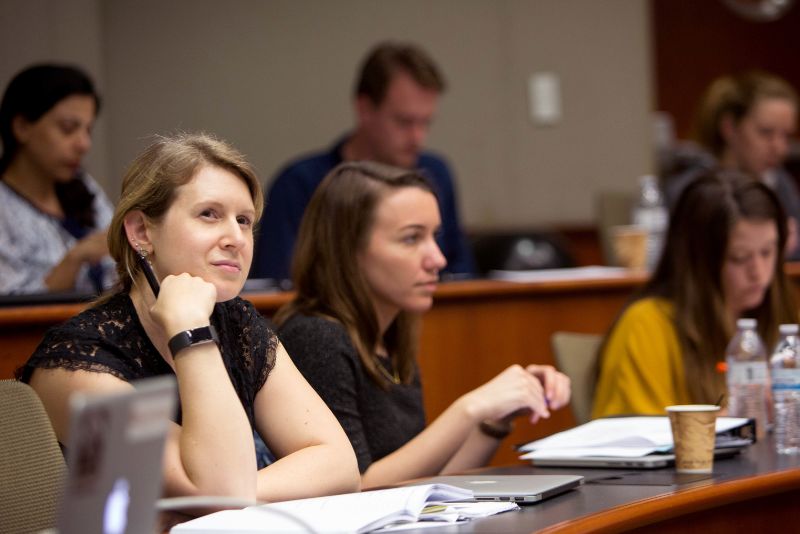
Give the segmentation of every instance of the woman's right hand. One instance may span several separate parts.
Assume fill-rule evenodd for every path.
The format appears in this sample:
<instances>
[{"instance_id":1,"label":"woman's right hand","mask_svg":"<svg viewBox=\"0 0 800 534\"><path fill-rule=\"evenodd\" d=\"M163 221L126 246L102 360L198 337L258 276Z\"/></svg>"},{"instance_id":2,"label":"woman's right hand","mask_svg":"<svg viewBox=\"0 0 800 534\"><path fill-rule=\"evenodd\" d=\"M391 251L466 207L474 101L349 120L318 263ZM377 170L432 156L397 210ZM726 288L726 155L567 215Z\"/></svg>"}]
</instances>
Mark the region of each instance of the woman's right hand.
<instances>
[{"instance_id":1,"label":"woman's right hand","mask_svg":"<svg viewBox=\"0 0 800 534\"><path fill-rule=\"evenodd\" d=\"M178 275L169 275L162 280L160 287L159 295L151 309L152 316L163 328L169 338L182 331L209 325L210 317L213 311L217 295L215 286L199 277L185 273Z\"/></svg>"},{"instance_id":2,"label":"woman's right hand","mask_svg":"<svg viewBox=\"0 0 800 534\"><path fill-rule=\"evenodd\" d=\"M478 388L466 394L463 398L466 402L468 413L475 418L476 423L486 420L501 420L516 413L529 413L531 421L535 422L542 418L549 418L550 414L543 386L539 379L531 372L516 364L509 367L491 380Z\"/></svg>"}]
</instances>

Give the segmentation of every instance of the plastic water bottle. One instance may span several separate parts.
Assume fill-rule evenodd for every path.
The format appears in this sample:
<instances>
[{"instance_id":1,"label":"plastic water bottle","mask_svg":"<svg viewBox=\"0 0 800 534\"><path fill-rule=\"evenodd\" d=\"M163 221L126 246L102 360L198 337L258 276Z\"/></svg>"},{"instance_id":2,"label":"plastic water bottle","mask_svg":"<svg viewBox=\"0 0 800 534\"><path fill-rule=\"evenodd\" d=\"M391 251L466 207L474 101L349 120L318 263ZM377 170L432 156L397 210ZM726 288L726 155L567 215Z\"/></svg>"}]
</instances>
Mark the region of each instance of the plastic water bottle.
<instances>
[{"instance_id":1,"label":"plastic water bottle","mask_svg":"<svg viewBox=\"0 0 800 534\"><path fill-rule=\"evenodd\" d=\"M648 269L652 270L656 265L660 257L668 224L668 212L660 189L655 176L651 175L640 176L640 188L638 198L632 210L633 223L645 229L647 233L647 241L646 264Z\"/></svg>"},{"instance_id":2,"label":"plastic water bottle","mask_svg":"<svg viewBox=\"0 0 800 534\"><path fill-rule=\"evenodd\" d=\"M737 321L737 331L726 349L728 399L728 415L735 417L746 417L755 419L757 437L762 438L766 435L769 418L769 378L766 354L763 343L756 329L756 319L742 318Z\"/></svg>"},{"instance_id":3,"label":"plastic water bottle","mask_svg":"<svg viewBox=\"0 0 800 534\"><path fill-rule=\"evenodd\" d=\"M797 324L782 324L780 328L780 338L770 359L773 400L775 409L775 423L774 430L776 449L779 454L800 454L800 339L797 334L800 328Z\"/></svg>"}]
</instances>

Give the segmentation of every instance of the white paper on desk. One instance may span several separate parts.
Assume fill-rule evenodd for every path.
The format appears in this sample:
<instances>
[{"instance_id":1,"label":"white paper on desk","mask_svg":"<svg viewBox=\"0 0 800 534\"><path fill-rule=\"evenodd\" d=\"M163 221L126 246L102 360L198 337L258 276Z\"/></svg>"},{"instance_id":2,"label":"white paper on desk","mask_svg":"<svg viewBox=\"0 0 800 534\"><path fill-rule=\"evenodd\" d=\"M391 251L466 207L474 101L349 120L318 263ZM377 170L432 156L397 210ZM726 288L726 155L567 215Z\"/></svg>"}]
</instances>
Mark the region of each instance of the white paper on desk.
<instances>
[{"instance_id":1,"label":"white paper on desk","mask_svg":"<svg viewBox=\"0 0 800 534\"><path fill-rule=\"evenodd\" d=\"M642 456L658 451L670 450L673 444L669 418L661 416L641 416L598 419L579 426L527 444L521 447L519 451L528 453L535 450L540 458L546 451L549 458L556 451L559 457L568 456L574 457L587 456L620 456L627 457ZM718 417L716 421L716 433L722 432L742 426L748 421L744 418ZM526 455L526 459L538 457Z\"/></svg>"},{"instance_id":2,"label":"white paper on desk","mask_svg":"<svg viewBox=\"0 0 800 534\"><path fill-rule=\"evenodd\" d=\"M559 458L611 457L614 458L634 458L644 456L658 452L666 452L663 448L653 447L590 447L588 448L549 449L535 450L522 454L519 458L523 460L549 459L555 456Z\"/></svg>"},{"instance_id":3,"label":"white paper on desk","mask_svg":"<svg viewBox=\"0 0 800 534\"><path fill-rule=\"evenodd\" d=\"M297 521L293 521L292 517L300 518L317 533L368 532L391 523L416 521L427 502L436 501L469 500L474 497L472 491L443 484L428 484L346 494L281 502L235 510L227 510L211 514L177 525L170 530L171 534L247 534L277 532L308 532L308 528Z\"/></svg>"},{"instance_id":4,"label":"white paper on desk","mask_svg":"<svg viewBox=\"0 0 800 534\"><path fill-rule=\"evenodd\" d=\"M447 509L441 512L423 514L418 522L389 526L378 530L379 533L440 526L457 522L486 517L513 510L518 510L519 506L512 502L490 501L482 501L480 502L446 503Z\"/></svg>"},{"instance_id":5,"label":"white paper on desk","mask_svg":"<svg viewBox=\"0 0 800 534\"><path fill-rule=\"evenodd\" d=\"M539 282L585 280L611 278L623 278L631 275L631 271L622 267L598 266L586 266L579 267L556 269L544 269L519 271L499 270L493 270L488 273L488 278L514 282Z\"/></svg>"}]
</instances>

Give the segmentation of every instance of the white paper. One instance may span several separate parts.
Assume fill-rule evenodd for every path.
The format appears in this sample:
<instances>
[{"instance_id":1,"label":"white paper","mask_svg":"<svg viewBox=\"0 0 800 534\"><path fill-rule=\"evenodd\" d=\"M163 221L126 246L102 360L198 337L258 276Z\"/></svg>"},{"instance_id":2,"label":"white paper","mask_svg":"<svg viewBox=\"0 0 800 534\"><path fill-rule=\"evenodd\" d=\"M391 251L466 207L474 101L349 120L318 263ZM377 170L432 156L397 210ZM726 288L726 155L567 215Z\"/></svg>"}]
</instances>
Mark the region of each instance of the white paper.
<instances>
[{"instance_id":1,"label":"white paper","mask_svg":"<svg viewBox=\"0 0 800 534\"><path fill-rule=\"evenodd\" d=\"M528 459L551 457L557 453L557 457L611 456L630 457L643 456L658 451L668 451L673 445L669 418L660 416L641 416L598 419L579 426L527 444L520 448L520 452L535 454L526 454L521 458ZM716 421L716 433L724 432L742 426L748 421L744 418L718 417Z\"/></svg>"},{"instance_id":2,"label":"white paper","mask_svg":"<svg viewBox=\"0 0 800 534\"><path fill-rule=\"evenodd\" d=\"M171 534L217 534L221 533L238 534L278 532L308 532L308 525L317 533L342 532L368 532L389 523L415 521L427 503L433 501L470 500L474 494L469 490L442 484L429 484L289 501L246 508L241 510L227 510L208 515L177 525L170 530ZM299 518L301 522L291 518Z\"/></svg>"},{"instance_id":3,"label":"white paper","mask_svg":"<svg viewBox=\"0 0 800 534\"><path fill-rule=\"evenodd\" d=\"M528 270L521 271L493 270L488 273L488 278L514 282L539 282L585 280L616 278L623 278L631 276L631 271L625 268L620 267L600 266L586 266L572 268Z\"/></svg>"},{"instance_id":4,"label":"white paper","mask_svg":"<svg viewBox=\"0 0 800 534\"><path fill-rule=\"evenodd\" d=\"M446 503L447 509L441 512L425 514L419 520L415 522L389 526L378 530L380 533L438 526L490 516L505 512L519 509L518 505L512 502L492 501L483 501L479 502Z\"/></svg>"}]
</instances>

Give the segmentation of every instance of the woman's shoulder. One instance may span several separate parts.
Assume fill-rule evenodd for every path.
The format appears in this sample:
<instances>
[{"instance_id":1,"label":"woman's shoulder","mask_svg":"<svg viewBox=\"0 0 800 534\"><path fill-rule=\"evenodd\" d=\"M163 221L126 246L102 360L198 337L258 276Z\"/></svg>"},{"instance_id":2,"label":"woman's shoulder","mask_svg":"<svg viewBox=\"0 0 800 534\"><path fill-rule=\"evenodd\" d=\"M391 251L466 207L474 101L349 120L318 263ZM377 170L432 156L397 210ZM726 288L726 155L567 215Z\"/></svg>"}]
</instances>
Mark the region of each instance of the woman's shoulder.
<instances>
[{"instance_id":1,"label":"woman's shoulder","mask_svg":"<svg viewBox=\"0 0 800 534\"><path fill-rule=\"evenodd\" d=\"M126 380L135 378L137 368L150 359L130 300L125 294L119 294L98 305L87 309L62 324L48 330L39 346L28 361L27 367L58 367L75 370L80 369L109 373Z\"/></svg>"},{"instance_id":2,"label":"woman's shoulder","mask_svg":"<svg viewBox=\"0 0 800 534\"><path fill-rule=\"evenodd\" d=\"M128 295L124 293L116 293L88 307L62 324L60 328L66 327L86 329L88 331L92 331L88 327L92 325L96 325L102 329L106 323L111 323L120 327L124 324L129 325L135 315L133 304Z\"/></svg>"},{"instance_id":3,"label":"woman's shoulder","mask_svg":"<svg viewBox=\"0 0 800 534\"><path fill-rule=\"evenodd\" d=\"M667 299L660 297L644 297L630 304L625 312L623 317L658 320L670 320L672 315L673 307L672 303Z\"/></svg>"},{"instance_id":4,"label":"woman's shoulder","mask_svg":"<svg viewBox=\"0 0 800 534\"><path fill-rule=\"evenodd\" d=\"M345 341L349 342L349 336L344 326L334 319L315 315L308 315L297 313L289 318L278 330L281 338L285 336L293 337L298 336L310 338L332 342L337 341Z\"/></svg>"},{"instance_id":5,"label":"woman's shoulder","mask_svg":"<svg viewBox=\"0 0 800 534\"><path fill-rule=\"evenodd\" d=\"M363 373L359 356L344 326L333 319L315 315L294 314L278 328L278 337L292 360L310 383L317 388L340 387L349 380L360 380L359 376Z\"/></svg>"},{"instance_id":6,"label":"woman's shoulder","mask_svg":"<svg viewBox=\"0 0 800 534\"><path fill-rule=\"evenodd\" d=\"M615 329L616 333L624 336L639 335L647 337L670 332L674 330L673 319L673 305L669 300L659 297L645 297L630 304L621 317Z\"/></svg>"},{"instance_id":7,"label":"woman's shoulder","mask_svg":"<svg viewBox=\"0 0 800 534\"><path fill-rule=\"evenodd\" d=\"M271 339L276 337L274 330L263 316L250 301L240 297L236 297L232 299L218 304L216 309L222 312L221 317L226 324L224 326L226 330L232 330L248 332L253 336L260 338L267 338Z\"/></svg>"},{"instance_id":8,"label":"woman's shoulder","mask_svg":"<svg viewBox=\"0 0 800 534\"><path fill-rule=\"evenodd\" d=\"M14 189L0 179L0 204L3 208L0 212L0 224L3 224L9 232L18 233L24 233L31 232L30 222L43 221L48 224L53 224L53 218L46 215L36 208L24 197ZM38 228L32 231L36 232Z\"/></svg>"},{"instance_id":9,"label":"woman's shoulder","mask_svg":"<svg viewBox=\"0 0 800 534\"><path fill-rule=\"evenodd\" d=\"M317 358L321 357L329 357L334 354L341 353L355 355L355 350L345 327L333 319L320 316L302 314L298 313L286 320L278 329L278 336L293 358L301 358L307 355Z\"/></svg>"}]
</instances>

